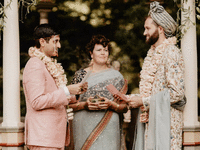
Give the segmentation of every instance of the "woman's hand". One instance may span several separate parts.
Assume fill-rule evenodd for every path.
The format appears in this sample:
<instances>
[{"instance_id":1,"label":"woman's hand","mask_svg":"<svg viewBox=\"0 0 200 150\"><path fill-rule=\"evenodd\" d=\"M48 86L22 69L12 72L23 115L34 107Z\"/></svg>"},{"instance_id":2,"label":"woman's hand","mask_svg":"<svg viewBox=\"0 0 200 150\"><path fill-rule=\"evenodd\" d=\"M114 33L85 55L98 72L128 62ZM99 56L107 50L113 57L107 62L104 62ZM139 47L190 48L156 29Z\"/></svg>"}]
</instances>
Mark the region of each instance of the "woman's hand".
<instances>
[{"instance_id":1,"label":"woman's hand","mask_svg":"<svg viewBox=\"0 0 200 150\"><path fill-rule=\"evenodd\" d=\"M114 100L115 98L118 102L120 99L120 97L118 95L114 94L113 93Z\"/></svg>"},{"instance_id":2,"label":"woman's hand","mask_svg":"<svg viewBox=\"0 0 200 150\"><path fill-rule=\"evenodd\" d=\"M87 104L88 109L91 110L100 110L99 105L98 103L94 103L90 101L95 97L89 97L86 102Z\"/></svg>"},{"instance_id":3,"label":"woman's hand","mask_svg":"<svg viewBox=\"0 0 200 150\"><path fill-rule=\"evenodd\" d=\"M94 102L94 103L90 101L95 97L91 97L87 99L87 105L89 110L101 110L108 109L110 107L111 103L112 102L108 99L104 97L100 97L100 100L98 102Z\"/></svg>"},{"instance_id":4,"label":"woman's hand","mask_svg":"<svg viewBox=\"0 0 200 150\"><path fill-rule=\"evenodd\" d=\"M112 102L108 99L104 97L100 97L99 106L100 109L108 109L110 107L111 103Z\"/></svg>"}]
</instances>

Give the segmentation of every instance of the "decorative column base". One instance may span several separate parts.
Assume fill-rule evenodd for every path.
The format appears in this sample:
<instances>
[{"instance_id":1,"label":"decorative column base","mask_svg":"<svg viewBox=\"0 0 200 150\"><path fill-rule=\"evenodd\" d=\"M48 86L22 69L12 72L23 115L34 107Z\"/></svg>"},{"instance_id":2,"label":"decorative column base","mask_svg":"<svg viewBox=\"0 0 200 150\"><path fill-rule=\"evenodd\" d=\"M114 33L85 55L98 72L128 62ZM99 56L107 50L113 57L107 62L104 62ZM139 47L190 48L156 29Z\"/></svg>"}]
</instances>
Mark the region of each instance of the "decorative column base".
<instances>
[{"instance_id":1,"label":"decorative column base","mask_svg":"<svg viewBox=\"0 0 200 150\"><path fill-rule=\"evenodd\" d=\"M22 124L21 122L19 127L8 127L0 125L0 145L2 148L2 150L24 150L24 127L23 122Z\"/></svg>"},{"instance_id":2,"label":"decorative column base","mask_svg":"<svg viewBox=\"0 0 200 150\"><path fill-rule=\"evenodd\" d=\"M24 149L23 145L22 147L2 147L2 150L24 150Z\"/></svg>"},{"instance_id":3,"label":"decorative column base","mask_svg":"<svg viewBox=\"0 0 200 150\"><path fill-rule=\"evenodd\" d=\"M41 9L37 11L40 13L40 24L48 24L48 13L51 12L51 9Z\"/></svg>"},{"instance_id":4,"label":"decorative column base","mask_svg":"<svg viewBox=\"0 0 200 150\"><path fill-rule=\"evenodd\" d=\"M184 127L183 132L183 150L199 150L200 148L200 127Z\"/></svg>"}]
</instances>

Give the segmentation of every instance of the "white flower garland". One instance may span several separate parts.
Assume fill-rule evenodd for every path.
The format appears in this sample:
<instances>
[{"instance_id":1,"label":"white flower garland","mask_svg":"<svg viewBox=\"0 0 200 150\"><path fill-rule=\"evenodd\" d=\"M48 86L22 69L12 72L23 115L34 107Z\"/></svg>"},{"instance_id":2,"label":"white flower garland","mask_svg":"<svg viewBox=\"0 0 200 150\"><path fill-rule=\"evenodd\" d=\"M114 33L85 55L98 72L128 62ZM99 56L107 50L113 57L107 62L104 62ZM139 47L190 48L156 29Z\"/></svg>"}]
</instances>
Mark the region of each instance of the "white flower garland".
<instances>
[{"instance_id":1,"label":"white flower garland","mask_svg":"<svg viewBox=\"0 0 200 150\"><path fill-rule=\"evenodd\" d=\"M64 75L64 70L62 66L61 67L61 63L57 63L57 60L49 57L47 56L38 49L35 47L30 47L29 50L29 56L32 57L36 57L40 59L46 66L47 69L54 79L56 83L56 84L58 87L62 87L66 85L67 83L67 79L65 73Z\"/></svg>"},{"instance_id":2,"label":"white flower garland","mask_svg":"<svg viewBox=\"0 0 200 150\"><path fill-rule=\"evenodd\" d=\"M176 37L172 37L165 40L162 44L157 47L156 48L152 46L148 52L147 56L144 60L144 65L143 63L142 69L140 73L140 76L141 80L139 84L139 86L141 97L147 97L151 96L153 84L155 77L156 72L158 67L161 62L161 60L163 53L164 52L167 45L172 44L176 44Z\"/></svg>"}]
</instances>

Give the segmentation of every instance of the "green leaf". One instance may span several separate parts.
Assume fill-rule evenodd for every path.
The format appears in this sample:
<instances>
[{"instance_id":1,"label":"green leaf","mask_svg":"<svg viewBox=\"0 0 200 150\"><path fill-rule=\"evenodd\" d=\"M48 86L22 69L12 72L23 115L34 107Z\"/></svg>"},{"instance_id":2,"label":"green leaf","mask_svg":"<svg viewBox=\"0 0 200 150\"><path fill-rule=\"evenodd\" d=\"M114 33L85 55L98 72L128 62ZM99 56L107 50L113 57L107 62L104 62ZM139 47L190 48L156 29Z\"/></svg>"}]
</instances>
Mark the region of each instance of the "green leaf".
<instances>
[{"instance_id":1,"label":"green leaf","mask_svg":"<svg viewBox=\"0 0 200 150\"><path fill-rule=\"evenodd\" d=\"M200 13L200 11L199 7L196 7L197 12Z\"/></svg>"},{"instance_id":2,"label":"green leaf","mask_svg":"<svg viewBox=\"0 0 200 150\"><path fill-rule=\"evenodd\" d=\"M197 15L197 19L200 20L200 15Z\"/></svg>"}]
</instances>

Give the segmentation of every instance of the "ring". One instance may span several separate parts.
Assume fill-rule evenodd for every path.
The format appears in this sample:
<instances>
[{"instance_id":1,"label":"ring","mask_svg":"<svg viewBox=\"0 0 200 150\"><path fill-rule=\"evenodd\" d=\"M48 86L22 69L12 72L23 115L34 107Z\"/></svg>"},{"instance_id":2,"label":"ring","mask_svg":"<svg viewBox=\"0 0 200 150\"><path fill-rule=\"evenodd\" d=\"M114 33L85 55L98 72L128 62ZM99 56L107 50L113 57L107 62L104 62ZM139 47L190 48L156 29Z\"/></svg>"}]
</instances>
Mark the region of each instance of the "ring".
<instances>
[{"instance_id":1,"label":"ring","mask_svg":"<svg viewBox=\"0 0 200 150\"><path fill-rule=\"evenodd\" d=\"M128 109L132 109L132 106L128 105Z\"/></svg>"}]
</instances>

